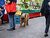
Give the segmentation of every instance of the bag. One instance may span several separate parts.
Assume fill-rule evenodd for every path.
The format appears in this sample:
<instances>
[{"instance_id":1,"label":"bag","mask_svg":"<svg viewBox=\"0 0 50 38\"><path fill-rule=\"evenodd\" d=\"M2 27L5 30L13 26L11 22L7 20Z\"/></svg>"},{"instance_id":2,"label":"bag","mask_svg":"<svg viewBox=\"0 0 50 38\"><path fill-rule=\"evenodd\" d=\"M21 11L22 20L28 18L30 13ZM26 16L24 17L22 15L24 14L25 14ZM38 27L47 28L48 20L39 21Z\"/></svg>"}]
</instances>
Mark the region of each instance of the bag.
<instances>
[{"instance_id":1,"label":"bag","mask_svg":"<svg viewBox=\"0 0 50 38\"><path fill-rule=\"evenodd\" d=\"M22 13L22 12L18 10L15 14L16 15L21 15Z\"/></svg>"}]
</instances>

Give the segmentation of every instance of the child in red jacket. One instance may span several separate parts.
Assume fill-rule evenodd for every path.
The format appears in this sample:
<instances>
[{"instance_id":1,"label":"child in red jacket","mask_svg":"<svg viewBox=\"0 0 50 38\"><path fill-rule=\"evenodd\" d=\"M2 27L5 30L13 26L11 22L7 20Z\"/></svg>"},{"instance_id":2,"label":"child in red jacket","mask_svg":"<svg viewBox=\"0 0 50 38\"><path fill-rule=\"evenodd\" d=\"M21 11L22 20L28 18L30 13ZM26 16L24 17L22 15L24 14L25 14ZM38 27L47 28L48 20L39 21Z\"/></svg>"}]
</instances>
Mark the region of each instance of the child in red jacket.
<instances>
[{"instance_id":1,"label":"child in red jacket","mask_svg":"<svg viewBox=\"0 0 50 38\"><path fill-rule=\"evenodd\" d=\"M10 31L15 30L15 26L14 19L14 15L16 11L16 1L12 0L7 0L6 3L5 7L8 15L10 27L10 29L7 29Z\"/></svg>"}]
</instances>

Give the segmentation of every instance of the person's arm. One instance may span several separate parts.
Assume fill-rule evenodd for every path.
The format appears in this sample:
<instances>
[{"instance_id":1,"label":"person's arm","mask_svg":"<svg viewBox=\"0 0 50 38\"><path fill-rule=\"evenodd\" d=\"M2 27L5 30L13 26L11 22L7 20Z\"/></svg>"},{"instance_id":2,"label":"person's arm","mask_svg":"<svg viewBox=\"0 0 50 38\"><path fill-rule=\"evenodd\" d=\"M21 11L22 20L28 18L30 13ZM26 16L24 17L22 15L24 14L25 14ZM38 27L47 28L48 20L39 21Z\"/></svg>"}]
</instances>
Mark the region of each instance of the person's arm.
<instances>
[{"instance_id":1,"label":"person's arm","mask_svg":"<svg viewBox=\"0 0 50 38\"><path fill-rule=\"evenodd\" d=\"M43 14L41 15L45 15L46 9L47 2L48 1L44 0L42 4L41 10L39 11Z\"/></svg>"}]
</instances>

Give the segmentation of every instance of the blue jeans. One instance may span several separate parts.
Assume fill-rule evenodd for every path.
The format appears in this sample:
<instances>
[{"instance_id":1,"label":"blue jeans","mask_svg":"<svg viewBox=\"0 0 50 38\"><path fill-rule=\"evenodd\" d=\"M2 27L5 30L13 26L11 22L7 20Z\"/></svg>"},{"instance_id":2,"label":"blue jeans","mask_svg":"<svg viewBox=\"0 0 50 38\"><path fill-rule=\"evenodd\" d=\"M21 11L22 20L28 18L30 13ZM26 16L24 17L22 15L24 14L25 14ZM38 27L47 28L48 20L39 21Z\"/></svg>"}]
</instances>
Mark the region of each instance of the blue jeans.
<instances>
[{"instance_id":1,"label":"blue jeans","mask_svg":"<svg viewBox=\"0 0 50 38\"><path fill-rule=\"evenodd\" d=\"M8 14L9 21L10 29L13 28L15 28L14 18L14 14Z\"/></svg>"}]
</instances>

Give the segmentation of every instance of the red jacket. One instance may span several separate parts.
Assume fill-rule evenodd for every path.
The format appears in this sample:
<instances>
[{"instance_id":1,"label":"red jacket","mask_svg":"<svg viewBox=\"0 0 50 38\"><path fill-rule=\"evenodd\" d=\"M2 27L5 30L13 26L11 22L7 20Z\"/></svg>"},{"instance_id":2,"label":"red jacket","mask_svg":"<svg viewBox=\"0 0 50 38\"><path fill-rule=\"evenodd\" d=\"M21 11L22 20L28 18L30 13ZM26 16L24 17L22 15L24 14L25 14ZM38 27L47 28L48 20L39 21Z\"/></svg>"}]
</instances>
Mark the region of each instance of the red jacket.
<instances>
[{"instance_id":1,"label":"red jacket","mask_svg":"<svg viewBox=\"0 0 50 38\"><path fill-rule=\"evenodd\" d=\"M5 8L6 8L7 13L14 12L16 12L16 4L17 3L13 2L9 4L6 4Z\"/></svg>"}]
</instances>

